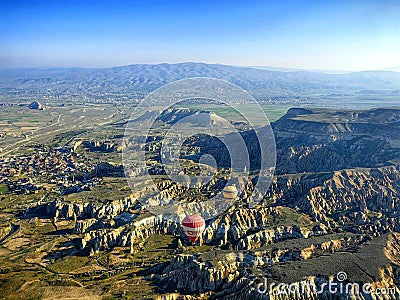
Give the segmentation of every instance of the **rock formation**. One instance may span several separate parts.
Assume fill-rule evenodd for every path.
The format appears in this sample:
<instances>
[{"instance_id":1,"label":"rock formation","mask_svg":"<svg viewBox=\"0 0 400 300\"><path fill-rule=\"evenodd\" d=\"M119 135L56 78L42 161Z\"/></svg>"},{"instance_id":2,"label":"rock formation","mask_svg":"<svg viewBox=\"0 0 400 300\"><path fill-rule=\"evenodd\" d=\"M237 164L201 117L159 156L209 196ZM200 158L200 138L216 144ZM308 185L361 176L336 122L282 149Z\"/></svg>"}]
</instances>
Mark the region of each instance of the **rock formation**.
<instances>
[{"instance_id":1,"label":"rock formation","mask_svg":"<svg viewBox=\"0 0 400 300\"><path fill-rule=\"evenodd\" d=\"M38 101L34 101L28 105L29 108L35 110L44 110L44 106L39 102Z\"/></svg>"}]
</instances>

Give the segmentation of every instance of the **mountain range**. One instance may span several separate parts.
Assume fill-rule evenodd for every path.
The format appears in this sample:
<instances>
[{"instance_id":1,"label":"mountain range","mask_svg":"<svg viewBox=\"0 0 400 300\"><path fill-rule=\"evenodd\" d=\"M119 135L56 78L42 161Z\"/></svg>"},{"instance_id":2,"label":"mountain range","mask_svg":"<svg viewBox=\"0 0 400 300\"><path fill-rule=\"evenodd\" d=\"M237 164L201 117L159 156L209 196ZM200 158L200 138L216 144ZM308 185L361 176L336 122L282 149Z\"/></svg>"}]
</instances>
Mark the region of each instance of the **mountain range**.
<instances>
[{"instance_id":1,"label":"mountain range","mask_svg":"<svg viewBox=\"0 0 400 300\"><path fill-rule=\"evenodd\" d=\"M329 74L321 72L305 71L282 71L224 65L187 62L174 64L137 64L108 68L44 68L0 69L0 88L3 92L18 91L53 91L64 94L73 94L98 95L106 93L111 94L118 94L147 93L167 83L177 80L193 77L212 77L228 81L241 87L260 99L273 96L296 96L340 94L393 94L398 95L400 91L400 73L389 71L367 71L342 74Z\"/></svg>"}]
</instances>

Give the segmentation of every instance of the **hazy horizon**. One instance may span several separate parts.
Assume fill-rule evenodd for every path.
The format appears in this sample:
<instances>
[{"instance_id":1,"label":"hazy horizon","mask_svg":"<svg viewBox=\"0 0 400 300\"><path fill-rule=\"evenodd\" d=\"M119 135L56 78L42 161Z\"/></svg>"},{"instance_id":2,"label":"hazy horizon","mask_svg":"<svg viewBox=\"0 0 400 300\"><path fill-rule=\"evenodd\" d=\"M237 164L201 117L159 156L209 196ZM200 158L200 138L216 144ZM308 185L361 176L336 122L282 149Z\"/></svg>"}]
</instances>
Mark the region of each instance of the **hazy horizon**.
<instances>
[{"instance_id":1,"label":"hazy horizon","mask_svg":"<svg viewBox=\"0 0 400 300\"><path fill-rule=\"evenodd\" d=\"M52 65L30 66L18 66L4 67L0 66L0 70L13 70L36 69L100 69L114 68L121 67L125 67L135 65L166 65L189 64L193 63L196 64L201 64L214 65L229 66L243 68L249 68L263 70L289 72L303 71L308 72L316 72L336 74L341 74L357 72L381 71L396 72L400 72L400 67L394 67L396 66L380 69L374 69L352 70L345 70L323 69L313 69L292 67L274 66L263 66L259 65L257 66L239 65L231 64L213 63L209 63L197 61L180 61L182 62L169 63L171 62L149 63L131 63L119 65L101 66L93 66L89 67L76 65L62 65L56 66Z\"/></svg>"}]
</instances>

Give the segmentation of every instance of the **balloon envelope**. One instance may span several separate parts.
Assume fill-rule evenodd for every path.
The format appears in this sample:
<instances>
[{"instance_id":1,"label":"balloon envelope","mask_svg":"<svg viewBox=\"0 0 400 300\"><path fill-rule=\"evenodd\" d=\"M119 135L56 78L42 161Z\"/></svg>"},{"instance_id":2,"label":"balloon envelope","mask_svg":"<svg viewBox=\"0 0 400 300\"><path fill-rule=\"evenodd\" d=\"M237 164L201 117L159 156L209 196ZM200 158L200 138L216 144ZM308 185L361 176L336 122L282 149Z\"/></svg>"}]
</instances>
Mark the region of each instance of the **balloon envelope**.
<instances>
[{"instance_id":1,"label":"balloon envelope","mask_svg":"<svg viewBox=\"0 0 400 300\"><path fill-rule=\"evenodd\" d=\"M224 188L223 193L224 198L227 199L235 199L237 197L238 193L238 191L234 185L230 186L228 186Z\"/></svg>"},{"instance_id":2,"label":"balloon envelope","mask_svg":"<svg viewBox=\"0 0 400 300\"><path fill-rule=\"evenodd\" d=\"M201 216L197 215L188 215L183 219L182 223L183 231L192 242L193 243L198 239L204 230L205 228L205 221Z\"/></svg>"}]
</instances>

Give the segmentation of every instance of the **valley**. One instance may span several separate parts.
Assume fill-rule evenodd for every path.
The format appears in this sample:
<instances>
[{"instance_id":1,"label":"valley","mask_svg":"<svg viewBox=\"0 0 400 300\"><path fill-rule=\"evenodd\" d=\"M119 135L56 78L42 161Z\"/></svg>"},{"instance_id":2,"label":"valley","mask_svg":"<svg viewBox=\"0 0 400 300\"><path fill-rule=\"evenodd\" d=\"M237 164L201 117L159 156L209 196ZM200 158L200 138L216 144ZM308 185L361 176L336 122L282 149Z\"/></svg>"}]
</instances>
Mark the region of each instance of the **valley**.
<instances>
[{"instance_id":1,"label":"valley","mask_svg":"<svg viewBox=\"0 0 400 300\"><path fill-rule=\"evenodd\" d=\"M343 110L320 108L277 108L271 124L276 142L276 167L270 187L259 203L252 208L250 198L254 181L238 181L239 196L219 214L206 220L206 227L197 243L191 244L183 232L179 217L161 209L159 215L149 210L141 199L157 204L160 199L173 199L197 207L211 195L221 198L221 188L228 177L229 165L224 165L224 150L206 136L191 139L180 159L188 171L196 173L199 167L198 155L209 153L219 161L218 167L206 167L215 174L208 184L189 188L168 179L163 172L155 171L160 163L157 140L148 140L145 146L148 150L147 165L150 169L152 183L142 173L146 165L136 169L133 187L125 178L122 165L122 150L127 147L122 122L126 122L129 108L103 106L103 109L85 107L73 109L53 122L33 131L30 139L23 139L23 144L4 142L1 161L2 191L0 195L0 250L1 254L0 297L7 299L22 298L51 298L61 290L69 298L79 294L82 298L179 299L234 299L240 297L267 299L265 295L257 291L257 284L265 278L272 282L310 282L317 288L340 272L346 272L348 282L369 282L375 287L385 287L393 293L391 300L399 296L399 253L400 135L400 109ZM156 128L163 129L195 112L195 103L188 108L178 108L163 115ZM252 132L242 125L238 129L245 139L252 162L257 167L258 148L253 146ZM233 123L236 119L228 109L204 105L203 114L220 114ZM51 168L50 156L59 162L65 161L65 169ZM49 106L44 112L48 115L58 116L56 110ZM285 299L301 299L301 294L289 295ZM322 296L311 292L308 297Z\"/></svg>"}]
</instances>

